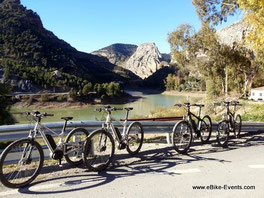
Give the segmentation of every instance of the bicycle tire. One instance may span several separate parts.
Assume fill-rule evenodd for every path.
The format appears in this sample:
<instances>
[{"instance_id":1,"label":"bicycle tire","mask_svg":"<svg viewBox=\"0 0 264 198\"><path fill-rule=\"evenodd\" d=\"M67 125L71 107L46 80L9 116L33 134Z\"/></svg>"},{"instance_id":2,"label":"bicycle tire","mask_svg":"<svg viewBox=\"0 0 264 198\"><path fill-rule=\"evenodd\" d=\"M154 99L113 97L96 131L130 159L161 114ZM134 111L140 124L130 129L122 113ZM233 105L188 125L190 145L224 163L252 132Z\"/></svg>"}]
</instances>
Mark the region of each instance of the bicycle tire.
<instances>
[{"instance_id":1,"label":"bicycle tire","mask_svg":"<svg viewBox=\"0 0 264 198\"><path fill-rule=\"evenodd\" d=\"M211 118L207 115L203 117L202 120L200 132L201 133L200 136L201 142L204 144L209 142L211 136L212 128L212 123ZM201 130L204 129L206 130Z\"/></svg>"},{"instance_id":2,"label":"bicycle tire","mask_svg":"<svg viewBox=\"0 0 264 198\"><path fill-rule=\"evenodd\" d=\"M192 129L190 125L187 121L181 121L177 123L176 123L173 129L173 137L172 141L174 149L179 153L182 154L186 154L190 147L192 140ZM182 142L184 139L186 143L184 147L182 149Z\"/></svg>"},{"instance_id":3,"label":"bicycle tire","mask_svg":"<svg viewBox=\"0 0 264 198\"><path fill-rule=\"evenodd\" d=\"M229 134L230 134L229 129L229 125L227 121L225 120L223 121L222 121L218 124L217 135L217 141L219 145L220 146L224 148L228 146Z\"/></svg>"},{"instance_id":4,"label":"bicycle tire","mask_svg":"<svg viewBox=\"0 0 264 198\"><path fill-rule=\"evenodd\" d=\"M44 154L42 148L39 143L33 140L27 139L21 139L12 143L5 149L1 155L0 162L0 179L3 184L7 187L12 188L20 188L26 186L32 182L36 178L40 172L43 165L44 159ZM36 165L36 169L33 168L34 165ZM18 155L20 151L22 155ZM29 167L29 170L24 169ZM28 151L32 151L29 154ZM25 179L25 181L21 180ZM23 169L20 168L23 167ZM13 159L16 158L18 159Z\"/></svg>"},{"instance_id":5,"label":"bicycle tire","mask_svg":"<svg viewBox=\"0 0 264 198\"><path fill-rule=\"evenodd\" d=\"M86 167L91 170L93 171L97 171L97 172L105 170L108 166L112 160L114 152L115 147L114 140L111 134L102 129L93 132L88 136L85 142L83 156L83 161ZM102 140L104 141L102 146ZM104 155L101 158L100 155Z\"/></svg>"},{"instance_id":6,"label":"bicycle tire","mask_svg":"<svg viewBox=\"0 0 264 198\"><path fill-rule=\"evenodd\" d=\"M82 155L84 146L84 143L89 134L87 130L83 128L75 128L68 134L65 140L66 146L66 151L67 153L70 152L69 154L65 154L65 159L69 164L73 166L77 166L83 163ZM71 143L72 143L72 145L68 145Z\"/></svg>"},{"instance_id":7,"label":"bicycle tire","mask_svg":"<svg viewBox=\"0 0 264 198\"><path fill-rule=\"evenodd\" d=\"M132 122L134 123L130 124L127 130L127 152L132 155L133 155L137 154L140 150L142 146L143 143L144 133L142 125L138 122Z\"/></svg>"},{"instance_id":8,"label":"bicycle tire","mask_svg":"<svg viewBox=\"0 0 264 198\"><path fill-rule=\"evenodd\" d=\"M238 138L241 132L242 122L241 116L238 114L237 114L234 120L234 134L236 138Z\"/></svg>"}]
</instances>

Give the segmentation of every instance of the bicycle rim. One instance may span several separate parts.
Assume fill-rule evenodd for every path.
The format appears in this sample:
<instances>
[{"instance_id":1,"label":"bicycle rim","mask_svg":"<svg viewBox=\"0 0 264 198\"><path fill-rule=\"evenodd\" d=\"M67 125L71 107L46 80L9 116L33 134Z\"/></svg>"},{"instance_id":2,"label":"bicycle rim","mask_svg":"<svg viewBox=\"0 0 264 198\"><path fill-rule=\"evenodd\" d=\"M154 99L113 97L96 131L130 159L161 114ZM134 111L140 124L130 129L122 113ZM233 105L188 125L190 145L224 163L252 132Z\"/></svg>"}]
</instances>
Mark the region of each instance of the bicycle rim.
<instances>
[{"instance_id":1,"label":"bicycle rim","mask_svg":"<svg viewBox=\"0 0 264 198\"><path fill-rule=\"evenodd\" d=\"M30 141L29 139L24 139L15 142L8 146L2 154L0 162L0 178L3 184L8 187L13 188L17 188L22 187L27 185L34 180L39 173L41 168L43 165L44 157L42 149L38 143Z\"/></svg>"},{"instance_id":2,"label":"bicycle rim","mask_svg":"<svg viewBox=\"0 0 264 198\"><path fill-rule=\"evenodd\" d=\"M84 145L84 143L88 135L88 133L85 129L81 128L76 128L68 135L65 141L66 142L67 150L66 148L67 153L65 156L66 161L70 164L74 166L76 166L83 163L82 156Z\"/></svg>"},{"instance_id":3,"label":"bicycle rim","mask_svg":"<svg viewBox=\"0 0 264 198\"><path fill-rule=\"evenodd\" d=\"M94 171L101 171L107 168L107 167L111 161L114 151L114 141L111 135L103 130L99 130L101 131L96 131L90 135L88 137L85 144L85 148L83 158L85 165L90 169Z\"/></svg>"},{"instance_id":4,"label":"bicycle rim","mask_svg":"<svg viewBox=\"0 0 264 198\"><path fill-rule=\"evenodd\" d=\"M139 123L134 123L129 127L128 131L127 144L127 151L131 154L137 154L141 148L141 147L143 143L143 136L144 136L142 127L141 126Z\"/></svg>"},{"instance_id":5,"label":"bicycle rim","mask_svg":"<svg viewBox=\"0 0 264 198\"><path fill-rule=\"evenodd\" d=\"M239 114L235 117L234 124L234 135L237 137L239 137L241 130L242 122L241 117Z\"/></svg>"},{"instance_id":6,"label":"bicycle rim","mask_svg":"<svg viewBox=\"0 0 264 198\"><path fill-rule=\"evenodd\" d=\"M218 128L217 140L219 145L223 147L226 147L228 142L229 136L229 126L227 122L223 121L224 122L220 122Z\"/></svg>"},{"instance_id":7,"label":"bicycle rim","mask_svg":"<svg viewBox=\"0 0 264 198\"><path fill-rule=\"evenodd\" d=\"M176 151L182 154L185 154L188 150L190 146L192 139L192 130L188 123L184 121L185 122L182 122L178 123L174 129L173 134L173 144Z\"/></svg>"},{"instance_id":8,"label":"bicycle rim","mask_svg":"<svg viewBox=\"0 0 264 198\"><path fill-rule=\"evenodd\" d=\"M202 144L203 143L208 143L211 136L212 126L211 121L209 117L210 116L205 116L201 122L200 135L202 136L200 136Z\"/></svg>"}]
</instances>

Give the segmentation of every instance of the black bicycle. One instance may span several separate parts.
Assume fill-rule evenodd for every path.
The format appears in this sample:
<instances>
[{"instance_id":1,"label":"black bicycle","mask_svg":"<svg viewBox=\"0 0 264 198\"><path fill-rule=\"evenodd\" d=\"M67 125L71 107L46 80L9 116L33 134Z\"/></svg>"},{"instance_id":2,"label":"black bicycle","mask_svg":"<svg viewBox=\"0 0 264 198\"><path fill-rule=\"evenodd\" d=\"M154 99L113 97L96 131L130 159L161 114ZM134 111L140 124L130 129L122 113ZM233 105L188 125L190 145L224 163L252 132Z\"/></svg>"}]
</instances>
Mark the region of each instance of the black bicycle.
<instances>
[{"instance_id":1,"label":"black bicycle","mask_svg":"<svg viewBox=\"0 0 264 198\"><path fill-rule=\"evenodd\" d=\"M242 124L242 120L240 114L236 114L236 107L238 106L242 106L238 101L234 101L228 102L224 101L226 102L218 103L214 103L215 106L224 106L226 109L226 114L225 112L222 116L222 120L219 122L217 132L217 141L219 145L223 147L227 147L229 138L230 132L234 132L235 137L239 137L241 130ZM233 106L233 113L230 109L230 106Z\"/></svg>"},{"instance_id":2,"label":"black bicycle","mask_svg":"<svg viewBox=\"0 0 264 198\"><path fill-rule=\"evenodd\" d=\"M211 136L212 129L212 125L211 118L207 115L205 115L202 119L201 116L201 110L204 105L202 104L195 104L185 103L183 104L176 104L174 105L180 107L184 106L186 107L187 113L184 119L176 124L175 125L173 129L173 137L172 141L174 147L177 152L182 154L186 154L191 144L193 138L193 134L194 134L196 138L200 138L202 143L208 143ZM192 106L195 107L199 107L199 111L198 115L196 115L190 111ZM197 121L194 120L196 119Z\"/></svg>"}]
</instances>

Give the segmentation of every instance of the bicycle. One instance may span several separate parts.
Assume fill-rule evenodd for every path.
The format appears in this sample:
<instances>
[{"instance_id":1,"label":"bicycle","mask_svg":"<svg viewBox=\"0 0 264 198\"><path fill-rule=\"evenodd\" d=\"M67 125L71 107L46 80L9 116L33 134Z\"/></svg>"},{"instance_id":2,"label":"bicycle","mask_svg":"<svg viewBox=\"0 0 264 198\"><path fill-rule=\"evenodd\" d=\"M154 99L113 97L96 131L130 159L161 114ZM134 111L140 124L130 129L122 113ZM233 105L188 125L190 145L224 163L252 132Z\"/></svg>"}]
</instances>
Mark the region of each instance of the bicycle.
<instances>
[{"instance_id":1,"label":"bicycle","mask_svg":"<svg viewBox=\"0 0 264 198\"><path fill-rule=\"evenodd\" d=\"M200 138L202 143L208 143L211 135L212 129L212 125L211 118L207 115L205 115L202 119L201 116L201 108L205 106L202 104L195 104L185 103L183 104L175 104L175 106L179 106L180 107L185 106L187 111L186 116L184 116L184 120L180 121L181 122L176 123L173 129L173 137L172 142L175 149L178 153L182 154L186 154L188 150L190 147L193 137L193 132L195 135L195 137ZM197 107L199 107L199 111L198 115L196 115L190 111L192 106ZM198 120L196 122L194 118Z\"/></svg>"},{"instance_id":2,"label":"bicycle","mask_svg":"<svg viewBox=\"0 0 264 198\"><path fill-rule=\"evenodd\" d=\"M83 161L87 168L93 171L100 171L105 170L112 160L115 148L115 143L112 134L114 134L116 139L118 143L118 150L126 149L129 154L134 155L138 153L142 146L143 142L144 133L142 125L138 122L132 122L127 128L127 122L129 113L133 108L117 108L109 106L105 106L104 108L95 109L99 112L103 112L107 113L106 120L102 125L101 129L96 130L89 135L86 141L84 146ZM111 115L113 111L123 110L124 109L126 110L126 116L123 123L116 121L121 125L123 126L123 130L122 135L118 128L114 126L113 121L114 119Z\"/></svg>"},{"instance_id":3,"label":"bicycle","mask_svg":"<svg viewBox=\"0 0 264 198\"><path fill-rule=\"evenodd\" d=\"M236 101L230 101L232 102L214 103L215 106L225 106L226 110L226 113L222 115L222 120L218 123L217 136L217 141L219 145L223 147L227 147L230 133L231 132L229 131L234 132L235 137L239 137L241 130L242 124L242 120L240 114L236 114L236 107L239 106L243 106ZM230 106L234 106L233 112L231 112L230 107Z\"/></svg>"},{"instance_id":4,"label":"bicycle","mask_svg":"<svg viewBox=\"0 0 264 198\"><path fill-rule=\"evenodd\" d=\"M53 159L58 160L61 166L61 161L64 155L67 162L71 165L76 166L82 163L82 157L83 145L88 133L84 128L76 128L70 131L66 137L65 142L63 139L68 121L73 119L73 117L61 117L65 121L64 125L60 134L57 133L41 124L41 119L49 116L53 116L53 114L41 113L37 111L32 113L28 112L25 114L28 116L32 116L36 122L33 130L30 130L27 138L21 139L15 141L5 148L0 157L0 179L3 184L7 187L14 188L20 188L25 186L29 184L39 175L44 163L44 154L42 146L36 140L37 135L40 134L50 153L50 157ZM54 138L49 134L45 134L45 130L50 132L59 138L59 139L56 145Z\"/></svg>"}]
</instances>

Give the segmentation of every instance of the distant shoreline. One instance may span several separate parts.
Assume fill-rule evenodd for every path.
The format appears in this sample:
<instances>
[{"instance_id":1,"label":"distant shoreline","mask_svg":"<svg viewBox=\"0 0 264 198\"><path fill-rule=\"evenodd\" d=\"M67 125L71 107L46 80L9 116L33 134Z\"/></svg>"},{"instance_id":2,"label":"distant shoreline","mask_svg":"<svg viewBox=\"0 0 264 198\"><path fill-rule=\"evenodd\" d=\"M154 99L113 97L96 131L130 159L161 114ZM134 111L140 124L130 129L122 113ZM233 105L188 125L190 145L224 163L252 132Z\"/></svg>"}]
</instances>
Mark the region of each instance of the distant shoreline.
<instances>
[{"instance_id":1,"label":"distant shoreline","mask_svg":"<svg viewBox=\"0 0 264 198\"><path fill-rule=\"evenodd\" d=\"M33 102L30 104L25 100L23 100L19 102L17 102L11 105L11 109L27 108L32 109L50 109L54 108L58 109L67 108L85 108L89 107L93 105L97 105L116 104L124 104L132 102L137 100L141 98L140 96L132 96L127 94L127 95L110 99L105 100L95 99L94 100L90 102L78 101L70 101L72 102L66 101L59 102L57 101L51 101L43 102L37 101Z\"/></svg>"},{"instance_id":2,"label":"distant shoreline","mask_svg":"<svg viewBox=\"0 0 264 198\"><path fill-rule=\"evenodd\" d=\"M186 92L172 91L165 91L161 94L167 95L178 96L182 96L189 97L187 96L194 97L199 97L203 98L201 97L206 97L206 92L199 92L201 91L197 92L199 91L195 92L188 92L184 91Z\"/></svg>"}]
</instances>

